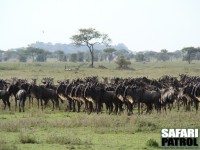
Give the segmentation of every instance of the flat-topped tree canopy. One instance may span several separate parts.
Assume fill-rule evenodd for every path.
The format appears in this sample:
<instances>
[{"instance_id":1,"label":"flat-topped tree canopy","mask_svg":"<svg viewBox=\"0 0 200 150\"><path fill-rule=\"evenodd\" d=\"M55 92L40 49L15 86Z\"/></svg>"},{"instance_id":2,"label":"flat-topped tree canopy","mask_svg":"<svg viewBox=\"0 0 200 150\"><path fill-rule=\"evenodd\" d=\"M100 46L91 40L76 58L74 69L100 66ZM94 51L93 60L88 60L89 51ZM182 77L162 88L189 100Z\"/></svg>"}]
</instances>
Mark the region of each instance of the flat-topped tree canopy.
<instances>
[{"instance_id":1,"label":"flat-topped tree canopy","mask_svg":"<svg viewBox=\"0 0 200 150\"><path fill-rule=\"evenodd\" d=\"M87 46L90 52L91 56L91 67L93 67L94 57L94 45L97 44L105 44L107 47L111 41L111 40L108 36L107 34L100 33L99 31L95 31L97 30L93 28L88 28L86 29L79 29L79 30L78 34L76 34L71 37L72 43L76 45L77 46Z\"/></svg>"}]
</instances>

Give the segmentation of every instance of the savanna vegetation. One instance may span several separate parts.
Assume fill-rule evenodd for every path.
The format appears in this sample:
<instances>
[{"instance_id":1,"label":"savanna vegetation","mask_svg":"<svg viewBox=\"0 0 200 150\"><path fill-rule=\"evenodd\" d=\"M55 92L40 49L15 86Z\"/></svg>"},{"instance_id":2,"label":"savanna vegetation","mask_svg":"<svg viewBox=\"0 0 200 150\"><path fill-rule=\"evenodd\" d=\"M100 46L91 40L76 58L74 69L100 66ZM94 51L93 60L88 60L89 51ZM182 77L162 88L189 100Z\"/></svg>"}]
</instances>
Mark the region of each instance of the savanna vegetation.
<instances>
[{"instance_id":1,"label":"savanna vegetation","mask_svg":"<svg viewBox=\"0 0 200 150\"><path fill-rule=\"evenodd\" d=\"M45 149L49 150L78 149L137 149L160 149L161 138L160 131L163 128L200 128L199 120L200 120L199 112L196 114L194 110L187 112L183 109L178 110L176 109L159 114L155 111L150 114L146 114L138 115L136 109L133 115L129 116L125 113L120 115L109 115L104 112L101 114L97 114L93 113L89 115L82 112L64 112L65 104L61 104L61 111L57 110L51 111L50 107L44 110L38 110L36 102L34 100L34 106L29 109L28 100L26 103L26 110L24 113L14 112L14 101L11 97L11 111L5 110L0 111L0 150L33 149L41 150ZM199 76L200 72L200 62L196 61L192 61L189 65L187 62L177 61L167 61L139 62L131 61L128 68L135 68L133 69L123 70L115 69L118 67L116 63L112 62L97 62L94 64L94 68L87 68L90 63L84 62L77 63L69 62L46 62L48 63L36 62L22 63L4 62L0 63L0 78L7 79L14 77L30 80L33 78L37 79L38 85L43 77L53 77L55 81L59 80L68 79L83 78L89 76L98 76L100 81L104 77L120 77L124 78L129 77L139 77L144 76L154 80L164 75L168 75L178 77L180 74L185 73L191 75ZM101 69L101 65L106 67L108 69Z\"/></svg>"}]
</instances>

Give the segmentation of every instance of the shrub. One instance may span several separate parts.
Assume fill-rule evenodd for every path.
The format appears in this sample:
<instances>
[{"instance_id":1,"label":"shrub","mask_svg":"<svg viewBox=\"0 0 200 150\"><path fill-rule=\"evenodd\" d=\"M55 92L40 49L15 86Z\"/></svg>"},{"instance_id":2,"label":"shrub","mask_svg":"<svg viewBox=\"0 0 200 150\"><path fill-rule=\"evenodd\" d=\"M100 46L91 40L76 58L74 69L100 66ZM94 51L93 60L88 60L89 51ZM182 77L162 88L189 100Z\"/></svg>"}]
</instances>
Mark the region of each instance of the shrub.
<instances>
[{"instance_id":1,"label":"shrub","mask_svg":"<svg viewBox=\"0 0 200 150\"><path fill-rule=\"evenodd\" d=\"M141 120L143 119L139 120L141 119L137 120L136 119L136 123L137 129L135 130L139 132L144 131L153 131L159 128L157 126L155 123L149 121Z\"/></svg>"},{"instance_id":2,"label":"shrub","mask_svg":"<svg viewBox=\"0 0 200 150\"><path fill-rule=\"evenodd\" d=\"M76 138L67 136L65 136L52 135L48 137L46 141L47 143L52 144L68 144L77 145L81 145L82 140L81 142L80 138Z\"/></svg>"},{"instance_id":3,"label":"shrub","mask_svg":"<svg viewBox=\"0 0 200 150\"><path fill-rule=\"evenodd\" d=\"M75 135L69 134L67 135L52 135L48 136L48 138L46 140L47 143L52 144L61 144L76 145L91 145L91 141L86 140L82 140L78 137L73 136Z\"/></svg>"},{"instance_id":4,"label":"shrub","mask_svg":"<svg viewBox=\"0 0 200 150\"><path fill-rule=\"evenodd\" d=\"M38 143L34 135L32 134L31 136L31 133L20 133L20 134L19 138L21 143L26 144L27 143L38 144Z\"/></svg>"},{"instance_id":5,"label":"shrub","mask_svg":"<svg viewBox=\"0 0 200 150\"><path fill-rule=\"evenodd\" d=\"M128 67L131 63L131 62L123 57L118 58L115 62L118 66L118 69L129 69L129 67Z\"/></svg>"},{"instance_id":6,"label":"shrub","mask_svg":"<svg viewBox=\"0 0 200 150\"><path fill-rule=\"evenodd\" d=\"M149 139L146 143L147 146L154 147L159 147L159 145L157 141L153 139Z\"/></svg>"}]
</instances>

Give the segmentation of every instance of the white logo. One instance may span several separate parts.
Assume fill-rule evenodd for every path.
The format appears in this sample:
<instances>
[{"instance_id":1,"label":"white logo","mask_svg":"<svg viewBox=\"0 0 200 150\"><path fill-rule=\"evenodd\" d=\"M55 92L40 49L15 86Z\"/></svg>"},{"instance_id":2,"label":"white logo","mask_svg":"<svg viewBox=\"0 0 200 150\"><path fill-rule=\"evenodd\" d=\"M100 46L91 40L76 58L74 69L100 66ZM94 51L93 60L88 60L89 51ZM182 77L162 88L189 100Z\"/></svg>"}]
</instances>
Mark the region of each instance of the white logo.
<instances>
[{"instance_id":1,"label":"white logo","mask_svg":"<svg viewBox=\"0 0 200 150\"><path fill-rule=\"evenodd\" d=\"M166 138L167 137L178 138L182 137L180 138L185 137L198 138L198 129L163 129L161 130L162 136L162 137Z\"/></svg>"},{"instance_id":2,"label":"white logo","mask_svg":"<svg viewBox=\"0 0 200 150\"><path fill-rule=\"evenodd\" d=\"M199 132L198 133L198 129L162 129L161 131L161 135L162 147L170 147L177 148L175 147L184 148L198 148L198 140L197 140Z\"/></svg>"}]
</instances>

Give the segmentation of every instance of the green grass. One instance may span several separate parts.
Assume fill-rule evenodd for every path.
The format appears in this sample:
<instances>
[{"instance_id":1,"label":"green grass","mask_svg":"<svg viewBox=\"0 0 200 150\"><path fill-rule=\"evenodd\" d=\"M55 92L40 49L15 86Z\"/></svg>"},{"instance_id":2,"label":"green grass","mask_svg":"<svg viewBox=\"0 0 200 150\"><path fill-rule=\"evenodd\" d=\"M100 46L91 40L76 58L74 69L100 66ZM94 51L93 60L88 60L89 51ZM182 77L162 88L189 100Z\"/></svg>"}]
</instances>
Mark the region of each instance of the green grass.
<instances>
[{"instance_id":1,"label":"green grass","mask_svg":"<svg viewBox=\"0 0 200 150\"><path fill-rule=\"evenodd\" d=\"M123 150L125 149L130 150L135 149L139 150L146 149L160 149L161 137L160 132L162 128L200 128L200 115L195 113L195 111L185 112L182 107L179 112L175 109L170 112L158 114L154 111L151 115L137 115L137 110L135 110L133 115L129 116L125 113L120 115L109 115L104 113L98 115L93 113L89 115L84 113L65 112L64 110L66 103L62 104L61 111L51 111L51 105L43 111L37 109L36 103L34 104L34 108L28 108L28 101L26 104L25 113L14 112L14 103L13 99L11 104L12 108L11 112L7 111L0 111L0 150L11 150L15 149L24 150L28 149L33 150L41 150L45 149L49 150L78 149L86 150L91 149L103 149L107 150L114 149ZM13 77L24 78L30 81L33 77L38 79L38 85L43 77L55 77L55 82L58 80L80 78L94 75L98 76L101 81L103 76L111 78L114 77L138 77L145 76L151 79L157 79L164 75L177 76L182 73L187 73L191 75L200 75L200 62L195 62L189 65L187 62L175 61L171 62L154 62L146 63L132 62L130 67L136 70L116 70L117 65L115 63L99 62L95 62L95 68L88 68L88 64L83 64L78 71L64 71L65 64L66 65L73 69L80 65L80 63L59 62L37 63L0 63L0 78L7 79ZM109 69L99 69L97 65L102 65Z\"/></svg>"},{"instance_id":2,"label":"green grass","mask_svg":"<svg viewBox=\"0 0 200 150\"><path fill-rule=\"evenodd\" d=\"M115 63L101 62L95 62L95 68L88 68L89 63L83 63L61 62L57 62L37 63L39 62L31 63L18 63L20 62L12 63L11 62L5 63L0 63L0 78L7 79L12 77L16 77L25 78L29 80L32 78L35 78L39 80L44 77L53 77L57 80L70 79L78 78L82 78L93 75L95 76L99 76L100 80L103 77L124 77L122 78L130 77L134 77L145 76L151 79L156 79L164 75L177 76L182 73L187 73L191 75L200 75L200 62L196 61L189 65L187 62L177 61L173 61L169 62L150 62L146 63L136 62L132 62L130 67L136 70L116 70L117 65ZM65 65L71 69L74 71L64 71ZM109 69L99 69L97 65L102 65ZM80 69L77 71L74 69L80 65L81 65Z\"/></svg>"},{"instance_id":3,"label":"green grass","mask_svg":"<svg viewBox=\"0 0 200 150\"><path fill-rule=\"evenodd\" d=\"M88 115L83 113L77 113L58 111L52 112L49 108L43 112L41 111L36 111L38 109L36 108L28 110L24 113L20 113L16 112L11 114L7 111L0 113L0 135L3 137L7 147L16 147L21 150L26 149L47 149L51 150L56 149L103 149L127 149L154 149L158 146L153 146L155 141L159 144L159 149L161 137L160 132L162 128L200 128L200 116L194 112L185 112L182 110L179 112L175 111L159 114L155 112L150 115L142 115L138 116L137 114L130 116L124 114L116 116L117 115L109 115L104 113L99 115L95 114ZM150 138L154 140L149 143Z\"/></svg>"}]
</instances>

